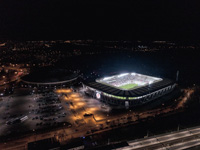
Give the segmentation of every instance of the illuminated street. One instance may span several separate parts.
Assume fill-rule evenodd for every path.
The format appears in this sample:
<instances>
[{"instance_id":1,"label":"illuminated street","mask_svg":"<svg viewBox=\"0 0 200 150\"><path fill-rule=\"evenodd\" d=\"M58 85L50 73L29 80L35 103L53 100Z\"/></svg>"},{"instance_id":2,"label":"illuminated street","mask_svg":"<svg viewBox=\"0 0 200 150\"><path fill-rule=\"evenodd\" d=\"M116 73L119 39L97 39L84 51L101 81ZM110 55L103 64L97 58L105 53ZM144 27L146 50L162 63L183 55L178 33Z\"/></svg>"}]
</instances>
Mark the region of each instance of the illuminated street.
<instances>
[{"instance_id":1,"label":"illuminated street","mask_svg":"<svg viewBox=\"0 0 200 150\"><path fill-rule=\"evenodd\" d=\"M4 74L1 78L0 76L0 84L1 86L12 82L16 81L22 77L23 76L27 74L28 73L27 69L23 68L21 68L21 66L17 64L15 65L14 63L13 65L0 67L0 70L4 70L3 69L7 71L5 72L11 72L13 73L9 74L9 76Z\"/></svg>"},{"instance_id":2,"label":"illuminated street","mask_svg":"<svg viewBox=\"0 0 200 150\"><path fill-rule=\"evenodd\" d=\"M144 139L133 141L128 141L129 146L122 148L117 149L119 150L138 150L145 149L152 150L154 149L158 150L162 150L166 149L169 150L180 150L193 147L197 145L200 145L200 138L199 140L200 132L200 128L198 127L194 128L193 128L185 130L179 132L169 133L164 135L160 135L152 137L146 138L148 139Z\"/></svg>"}]
</instances>

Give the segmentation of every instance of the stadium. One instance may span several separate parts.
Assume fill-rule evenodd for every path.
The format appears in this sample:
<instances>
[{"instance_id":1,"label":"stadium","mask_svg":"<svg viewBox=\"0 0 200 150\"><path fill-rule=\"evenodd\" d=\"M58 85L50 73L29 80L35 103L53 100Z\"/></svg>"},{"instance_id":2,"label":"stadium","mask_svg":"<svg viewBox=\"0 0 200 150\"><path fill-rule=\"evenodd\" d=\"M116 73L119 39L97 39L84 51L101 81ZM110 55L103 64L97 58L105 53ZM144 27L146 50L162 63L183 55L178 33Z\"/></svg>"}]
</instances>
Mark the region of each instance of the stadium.
<instances>
[{"instance_id":1,"label":"stadium","mask_svg":"<svg viewBox=\"0 0 200 150\"><path fill-rule=\"evenodd\" d=\"M79 76L79 73L74 71L73 72L66 69L51 68L45 67L47 68L42 68L35 71L21 78L22 83L29 86L34 87L47 88L61 87L67 85L71 85L76 82Z\"/></svg>"},{"instance_id":2,"label":"stadium","mask_svg":"<svg viewBox=\"0 0 200 150\"><path fill-rule=\"evenodd\" d=\"M124 74L115 75L103 78L101 78L91 81L85 81L83 84L84 90L86 95L88 95L100 100L105 103L115 106L126 107L130 107L142 105L158 98L173 91L176 85L175 82L169 79L161 78L139 74L140 73L122 73Z\"/></svg>"}]
</instances>

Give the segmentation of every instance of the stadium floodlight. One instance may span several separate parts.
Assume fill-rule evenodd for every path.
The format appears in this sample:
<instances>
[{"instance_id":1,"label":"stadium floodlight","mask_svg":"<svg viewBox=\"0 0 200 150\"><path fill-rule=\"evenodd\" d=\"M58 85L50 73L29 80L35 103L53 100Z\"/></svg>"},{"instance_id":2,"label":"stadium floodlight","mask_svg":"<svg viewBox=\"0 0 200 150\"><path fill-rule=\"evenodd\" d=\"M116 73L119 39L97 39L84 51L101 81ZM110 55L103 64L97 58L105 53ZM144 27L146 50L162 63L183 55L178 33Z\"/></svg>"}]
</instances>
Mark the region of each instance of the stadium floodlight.
<instances>
[{"instance_id":1,"label":"stadium floodlight","mask_svg":"<svg viewBox=\"0 0 200 150\"><path fill-rule=\"evenodd\" d=\"M104 80L108 80L114 77L112 75L111 77L106 77L102 79Z\"/></svg>"},{"instance_id":2,"label":"stadium floodlight","mask_svg":"<svg viewBox=\"0 0 200 150\"><path fill-rule=\"evenodd\" d=\"M132 73L130 74L135 76L136 74L137 73Z\"/></svg>"},{"instance_id":3,"label":"stadium floodlight","mask_svg":"<svg viewBox=\"0 0 200 150\"><path fill-rule=\"evenodd\" d=\"M118 77L122 77L128 75L130 73L124 73L117 76Z\"/></svg>"},{"instance_id":4,"label":"stadium floodlight","mask_svg":"<svg viewBox=\"0 0 200 150\"><path fill-rule=\"evenodd\" d=\"M154 80L161 80L163 79L159 78L153 77Z\"/></svg>"},{"instance_id":5,"label":"stadium floodlight","mask_svg":"<svg viewBox=\"0 0 200 150\"><path fill-rule=\"evenodd\" d=\"M149 84L152 84L153 82L154 81L149 81Z\"/></svg>"}]
</instances>

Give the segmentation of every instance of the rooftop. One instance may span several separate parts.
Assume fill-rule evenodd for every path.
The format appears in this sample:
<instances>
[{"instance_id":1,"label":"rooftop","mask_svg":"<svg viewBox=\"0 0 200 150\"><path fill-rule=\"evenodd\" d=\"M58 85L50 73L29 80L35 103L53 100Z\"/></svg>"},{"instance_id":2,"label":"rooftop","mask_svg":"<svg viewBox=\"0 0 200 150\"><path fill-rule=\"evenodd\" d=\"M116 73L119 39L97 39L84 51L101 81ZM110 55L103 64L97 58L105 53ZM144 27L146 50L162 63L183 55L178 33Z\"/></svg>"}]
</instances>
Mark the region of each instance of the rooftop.
<instances>
[{"instance_id":1,"label":"rooftop","mask_svg":"<svg viewBox=\"0 0 200 150\"><path fill-rule=\"evenodd\" d=\"M49 83L60 82L70 80L77 78L78 74L78 73L70 71L66 69L59 69L47 68L43 68L41 69L40 69L31 73L30 74L23 77L22 76L22 80L26 82L39 83L44 83L42 84Z\"/></svg>"}]
</instances>

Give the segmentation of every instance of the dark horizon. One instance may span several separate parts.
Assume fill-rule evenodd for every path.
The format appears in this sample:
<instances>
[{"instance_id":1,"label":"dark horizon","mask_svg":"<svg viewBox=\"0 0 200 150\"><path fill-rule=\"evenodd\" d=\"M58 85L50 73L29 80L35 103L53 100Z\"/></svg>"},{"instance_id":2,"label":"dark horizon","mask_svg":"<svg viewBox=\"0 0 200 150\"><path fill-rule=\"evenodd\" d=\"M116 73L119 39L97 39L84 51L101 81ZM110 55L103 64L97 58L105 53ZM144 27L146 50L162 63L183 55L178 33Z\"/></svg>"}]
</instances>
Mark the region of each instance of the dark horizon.
<instances>
[{"instance_id":1,"label":"dark horizon","mask_svg":"<svg viewBox=\"0 0 200 150\"><path fill-rule=\"evenodd\" d=\"M109 1L101 0L93 1L89 0L83 1L79 0L73 1L72 0L68 1L62 0L58 1L54 0L28 1L24 0L20 1L8 0L1 0L0 11L0 39L46 40L75 39L100 39L105 40L107 39L116 40L176 40L181 41L200 40L200 19L199 4L197 0L172 0L166 0L162 1L156 0L150 0L146 1L142 0L125 0Z\"/></svg>"}]
</instances>

